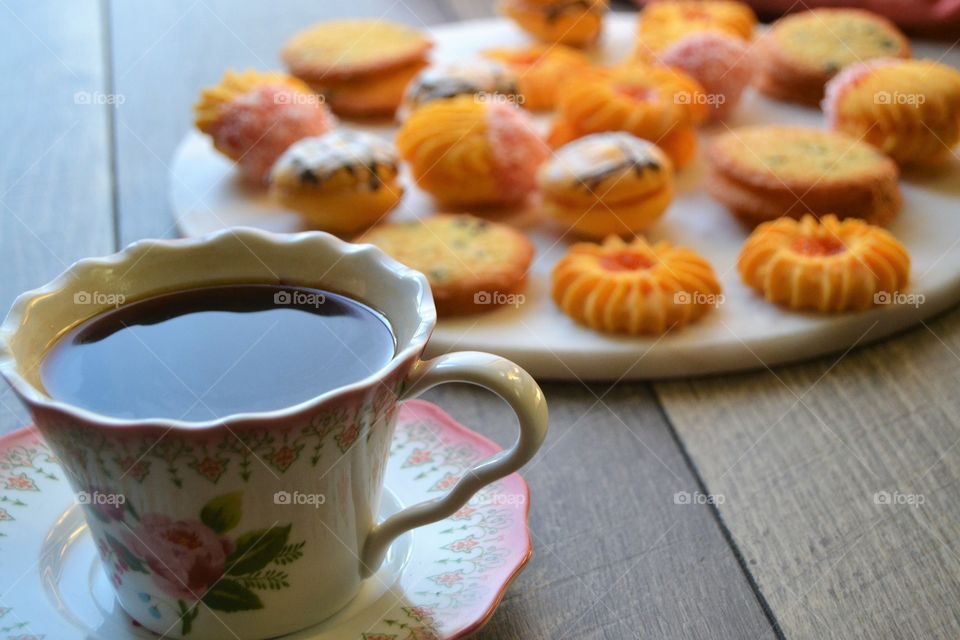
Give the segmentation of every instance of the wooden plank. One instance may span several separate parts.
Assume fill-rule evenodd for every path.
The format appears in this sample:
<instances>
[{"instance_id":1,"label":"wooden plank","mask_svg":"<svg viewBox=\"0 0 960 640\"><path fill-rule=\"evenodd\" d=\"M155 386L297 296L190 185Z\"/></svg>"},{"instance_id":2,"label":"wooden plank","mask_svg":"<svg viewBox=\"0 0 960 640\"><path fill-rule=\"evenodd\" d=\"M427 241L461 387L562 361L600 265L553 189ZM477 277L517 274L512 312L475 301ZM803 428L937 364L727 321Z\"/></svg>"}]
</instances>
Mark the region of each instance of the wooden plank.
<instances>
[{"instance_id":1,"label":"wooden plank","mask_svg":"<svg viewBox=\"0 0 960 640\"><path fill-rule=\"evenodd\" d=\"M657 392L708 489L727 496L719 510L787 638L829 639L920 638L960 638L960 506L955 499L960 472L960 314L955 312L889 342L832 359L755 374L656 385Z\"/></svg>"},{"instance_id":2,"label":"wooden plank","mask_svg":"<svg viewBox=\"0 0 960 640\"><path fill-rule=\"evenodd\" d=\"M105 81L102 48L101 16L98 4L90 0L64 3L54 11L47 5L26 0L6 0L0 4L0 40L5 48L0 60L0 74L8 80L0 84L0 134L5 150L0 156L0 251L5 263L0 285L0 306L4 313L18 293L47 282L78 258L111 252L114 245L108 126L109 92ZM29 419L5 383L0 391L0 434L25 425Z\"/></svg>"},{"instance_id":3,"label":"wooden plank","mask_svg":"<svg viewBox=\"0 0 960 640\"><path fill-rule=\"evenodd\" d=\"M653 397L643 385L621 384L609 392L600 386L587 387L574 383L550 383L544 387L551 413L551 433L538 458L522 472L532 491L531 527L535 555L479 638L502 640L541 638L615 639L678 638L773 638L774 634L707 505L677 503L677 494L695 496L700 491ZM445 386L424 396L465 424L506 445L514 438L515 421L507 407L491 396L466 387Z\"/></svg>"},{"instance_id":4,"label":"wooden plank","mask_svg":"<svg viewBox=\"0 0 960 640\"><path fill-rule=\"evenodd\" d=\"M117 182L120 238L122 245L144 237L160 237L176 235L167 199L168 169L174 150L185 133L192 127L192 108L201 88L216 83L227 68L257 68L262 70L280 68L279 49L290 35L313 22L346 17L384 17L423 28L448 16L428 0L406 0L399 2L380 0L355 0L348 3L299 0L277 3L227 0L178 0L147 3L116 1L110 3L114 83L126 100L117 115Z\"/></svg>"}]
</instances>

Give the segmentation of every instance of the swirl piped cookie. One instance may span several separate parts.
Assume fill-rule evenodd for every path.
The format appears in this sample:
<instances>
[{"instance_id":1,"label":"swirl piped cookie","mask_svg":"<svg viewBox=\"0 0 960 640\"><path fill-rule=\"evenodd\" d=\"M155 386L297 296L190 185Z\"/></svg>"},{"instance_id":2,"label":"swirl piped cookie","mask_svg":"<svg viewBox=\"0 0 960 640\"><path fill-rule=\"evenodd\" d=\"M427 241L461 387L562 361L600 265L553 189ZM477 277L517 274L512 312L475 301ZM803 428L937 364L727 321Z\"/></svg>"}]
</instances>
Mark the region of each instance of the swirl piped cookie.
<instances>
[{"instance_id":1,"label":"swirl piped cookie","mask_svg":"<svg viewBox=\"0 0 960 640\"><path fill-rule=\"evenodd\" d=\"M664 214L673 197L673 165L661 149L649 142L623 132L612 132L586 136L562 147L539 169L538 182L545 212L563 225L584 236L600 239L612 234L628 236L648 228Z\"/></svg>"},{"instance_id":2,"label":"swirl piped cookie","mask_svg":"<svg viewBox=\"0 0 960 640\"><path fill-rule=\"evenodd\" d=\"M397 150L407 163L418 186L433 196L441 205L455 207L509 205L522 203L534 189L536 171L548 154L548 149L536 132L529 115L514 105L481 102L471 96L461 96L453 99L429 103L413 112L403 125L396 137Z\"/></svg>"},{"instance_id":3,"label":"swirl piped cookie","mask_svg":"<svg viewBox=\"0 0 960 640\"><path fill-rule=\"evenodd\" d=\"M643 334L661 334L673 328L679 329L707 314L722 302L721 287L710 264L692 250L662 242L652 245L640 236L628 243L614 235L601 244L577 243L555 266L552 277L552 297L560 309L574 320L595 330L608 333Z\"/></svg>"},{"instance_id":4,"label":"swirl piped cookie","mask_svg":"<svg viewBox=\"0 0 960 640\"><path fill-rule=\"evenodd\" d=\"M909 281L910 261L907 251L888 231L855 219L839 220L830 214L819 220L809 215L799 220L785 218L760 225L747 239L738 261L738 270L745 284L759 293L768 301L793 309L802 309L823 312L838 312L867 309L900 293Z\"/></svg>"},{"instance_id":5,"label":"swirl piped cookie","mask_svg":"<svg viewBox=\"0 0 960 640\"><path fill-rule=\"evenodd\" d=\"M582 75L591 71L593 67L589 59L583 53L572 48L561 45L535 45L527 48L503 48L486 51L483 55L506 65L516 73L520 92L523 97L523 106L530 111L546 111L554 108L564 85L576 81Z\"/></svg>"}]
</instances>

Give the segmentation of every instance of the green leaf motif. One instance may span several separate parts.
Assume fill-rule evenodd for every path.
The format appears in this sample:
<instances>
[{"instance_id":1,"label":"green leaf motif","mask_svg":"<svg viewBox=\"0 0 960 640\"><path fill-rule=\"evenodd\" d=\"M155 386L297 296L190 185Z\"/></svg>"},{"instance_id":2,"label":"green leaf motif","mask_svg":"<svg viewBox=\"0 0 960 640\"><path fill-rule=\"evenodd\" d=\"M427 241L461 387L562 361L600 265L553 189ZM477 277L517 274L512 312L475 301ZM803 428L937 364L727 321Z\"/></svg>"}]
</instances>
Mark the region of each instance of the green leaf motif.
<instances>
[{"instance_id":1,"label":"green leaf motif","mask_svg":"<svg viewBox=\"0 0 960 640\"><path fill-rule=\"evenodd\" d=\"M298 542L300 543L286 545L274 559L274 563L281 566L290 564L302 557L303 553L302 549L305 545L305 541Z\"/></svg>"},{"instance_id":2,"label":"green leaf motif","mask_svg":"<svg viewBox=\"0 0 960 640\"><path fill-rule=\"evenodd\" d=\"M105 534L106 540L109 546L117 556L128 566L130 570L142 573L149 573L143 565L141 561L122 543L114 537L109 534Z\"/></svg>"},{"instance_id":3,"label":"green leaf motif","mask_svg":"<svg viewBox=\"0 0 960 640\"><path fill-rule=\"evenodd\" d=\"M214 498L207 503L201 511L201 521L217 534L222 534L233 528L239 523L242 513L242 495L239 491Z\"/></svg>"},{"instance_id":4,"label":"green leaf motif","mask_svg":"<svg viewBox=\"0 0 960 640\"><path fill-rule=\"evenodd\" d=\"M282 526L276 526L266 530L258 530L249 532L237 538L235 551L226 558L226 573L230 575L241 575L257 571L264 568L268 564L285 548L292 525Z\"/></svg>"},{"instance_id":5,"label":"green leaf motif","mask_svg":"<svg viewBox=\"0 0 960 640\"><path fill-rule=\"evenodd\" d=\"M188 635L192 629L192 623L199 613L199 611L195 604L193 607L188 607L183 600L178 600L178 607L180 615L181 625L181 635Z\"/></svg>"},{"instance_id":6,"label":"green leaf motif","mask_svg":"<svg viewBox=\"0 0 960 640\"><path fill-rule=\"evenodd\" d=\"M201 601L211 609L226 612L244 611L264 608L263 604L254 592L236 581L224 578L211 587L203 597Z\"/></svg>"},{"instance_id":7,"label":"green leaf motif","mask_svg":"<svg viewBox=\"0 0 960 640\"><path fill-rule=\"evenodd\" d=\"M249 588L256 590L279 590L289 587L289 575L284 571L274 569L264 570L237 577L237 581Z\"/></svg>"}]
</instances>

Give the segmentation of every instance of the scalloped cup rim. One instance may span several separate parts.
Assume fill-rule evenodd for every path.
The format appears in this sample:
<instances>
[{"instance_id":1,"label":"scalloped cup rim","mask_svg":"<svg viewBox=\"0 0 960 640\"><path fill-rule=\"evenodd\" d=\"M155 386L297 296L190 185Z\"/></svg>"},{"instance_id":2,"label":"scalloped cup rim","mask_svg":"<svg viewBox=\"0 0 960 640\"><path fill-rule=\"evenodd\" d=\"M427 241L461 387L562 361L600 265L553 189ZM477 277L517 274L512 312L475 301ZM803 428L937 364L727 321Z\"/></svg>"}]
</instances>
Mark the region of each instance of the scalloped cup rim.
<instances>
[{"instance_id":1,"label":"scalloped cup rim","mask_svg":"<svg viewBox=\"0 0 960 640\"><path fill-rule=\"evenodd\" d=\"M372 244L347 242L322 231L307 231L295 233L275 233L249 227L235 227L194 238L146 239L135 241L119 251L105 256L84 258L76 261L48 283L18 295L0 326L0 372L18 395L33 407L60 412L83 422L118 428L159 427L195 432L222 428L225 422L233 424L283 420L317 407L337 398L376 384L407 362L421 355L436 323L436 311L428 281L424 275L399 263ZM416 302L419 323L403 346L398 345L396 352L387 364L362 379L333 389L303 402L276 410L230 414L221 418L197 422L160 418L132 419L112 417L51 398L22 376L18 370L16 357L10 347L10 340L20 327L30 303L39 297L64 292L69 285L91 269L119 265L131 260L135 263L140 256L156 248L162 248L167 251L186 251L225 242L224 238L251 239L262 243L291 246L306 243L323 243L343 254L365 257L377 266L417 285L419 298Z\"/></svg>"}]
</instances>

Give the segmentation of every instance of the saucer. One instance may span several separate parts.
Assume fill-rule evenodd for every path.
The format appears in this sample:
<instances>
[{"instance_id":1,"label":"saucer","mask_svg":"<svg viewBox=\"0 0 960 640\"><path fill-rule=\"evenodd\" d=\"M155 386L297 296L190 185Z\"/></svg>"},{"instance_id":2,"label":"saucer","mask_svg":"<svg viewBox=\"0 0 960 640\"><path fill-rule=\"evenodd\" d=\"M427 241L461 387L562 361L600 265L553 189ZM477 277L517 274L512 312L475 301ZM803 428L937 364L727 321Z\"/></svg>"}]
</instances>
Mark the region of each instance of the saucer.
<instances>
[{"instance_id":1,"label":"saucer","mask_svg":"<svg viewBox=\"0 0 960 640\"><path fill-rule=\"evenodd\" d=\"M357 597L333 617L316 626L284 637L293 640L443 640L461 638L477 631L489 620L508 586L529 560L532 551L527 523L529 491L523 479L515 473L487 487L451 518L408 532L394 543L379 571L365 582ZM150 639L158 636L140 627L121 610L82 515L58 463L34 428L26 428L0 438L0 638L7 640L101 640ZM387 467L380 519L414 503L442 496L471 465L499 450L497 445L459 424L433 404L417 400L405 402L400 412Z\"/></svg>"}]
</instances>

